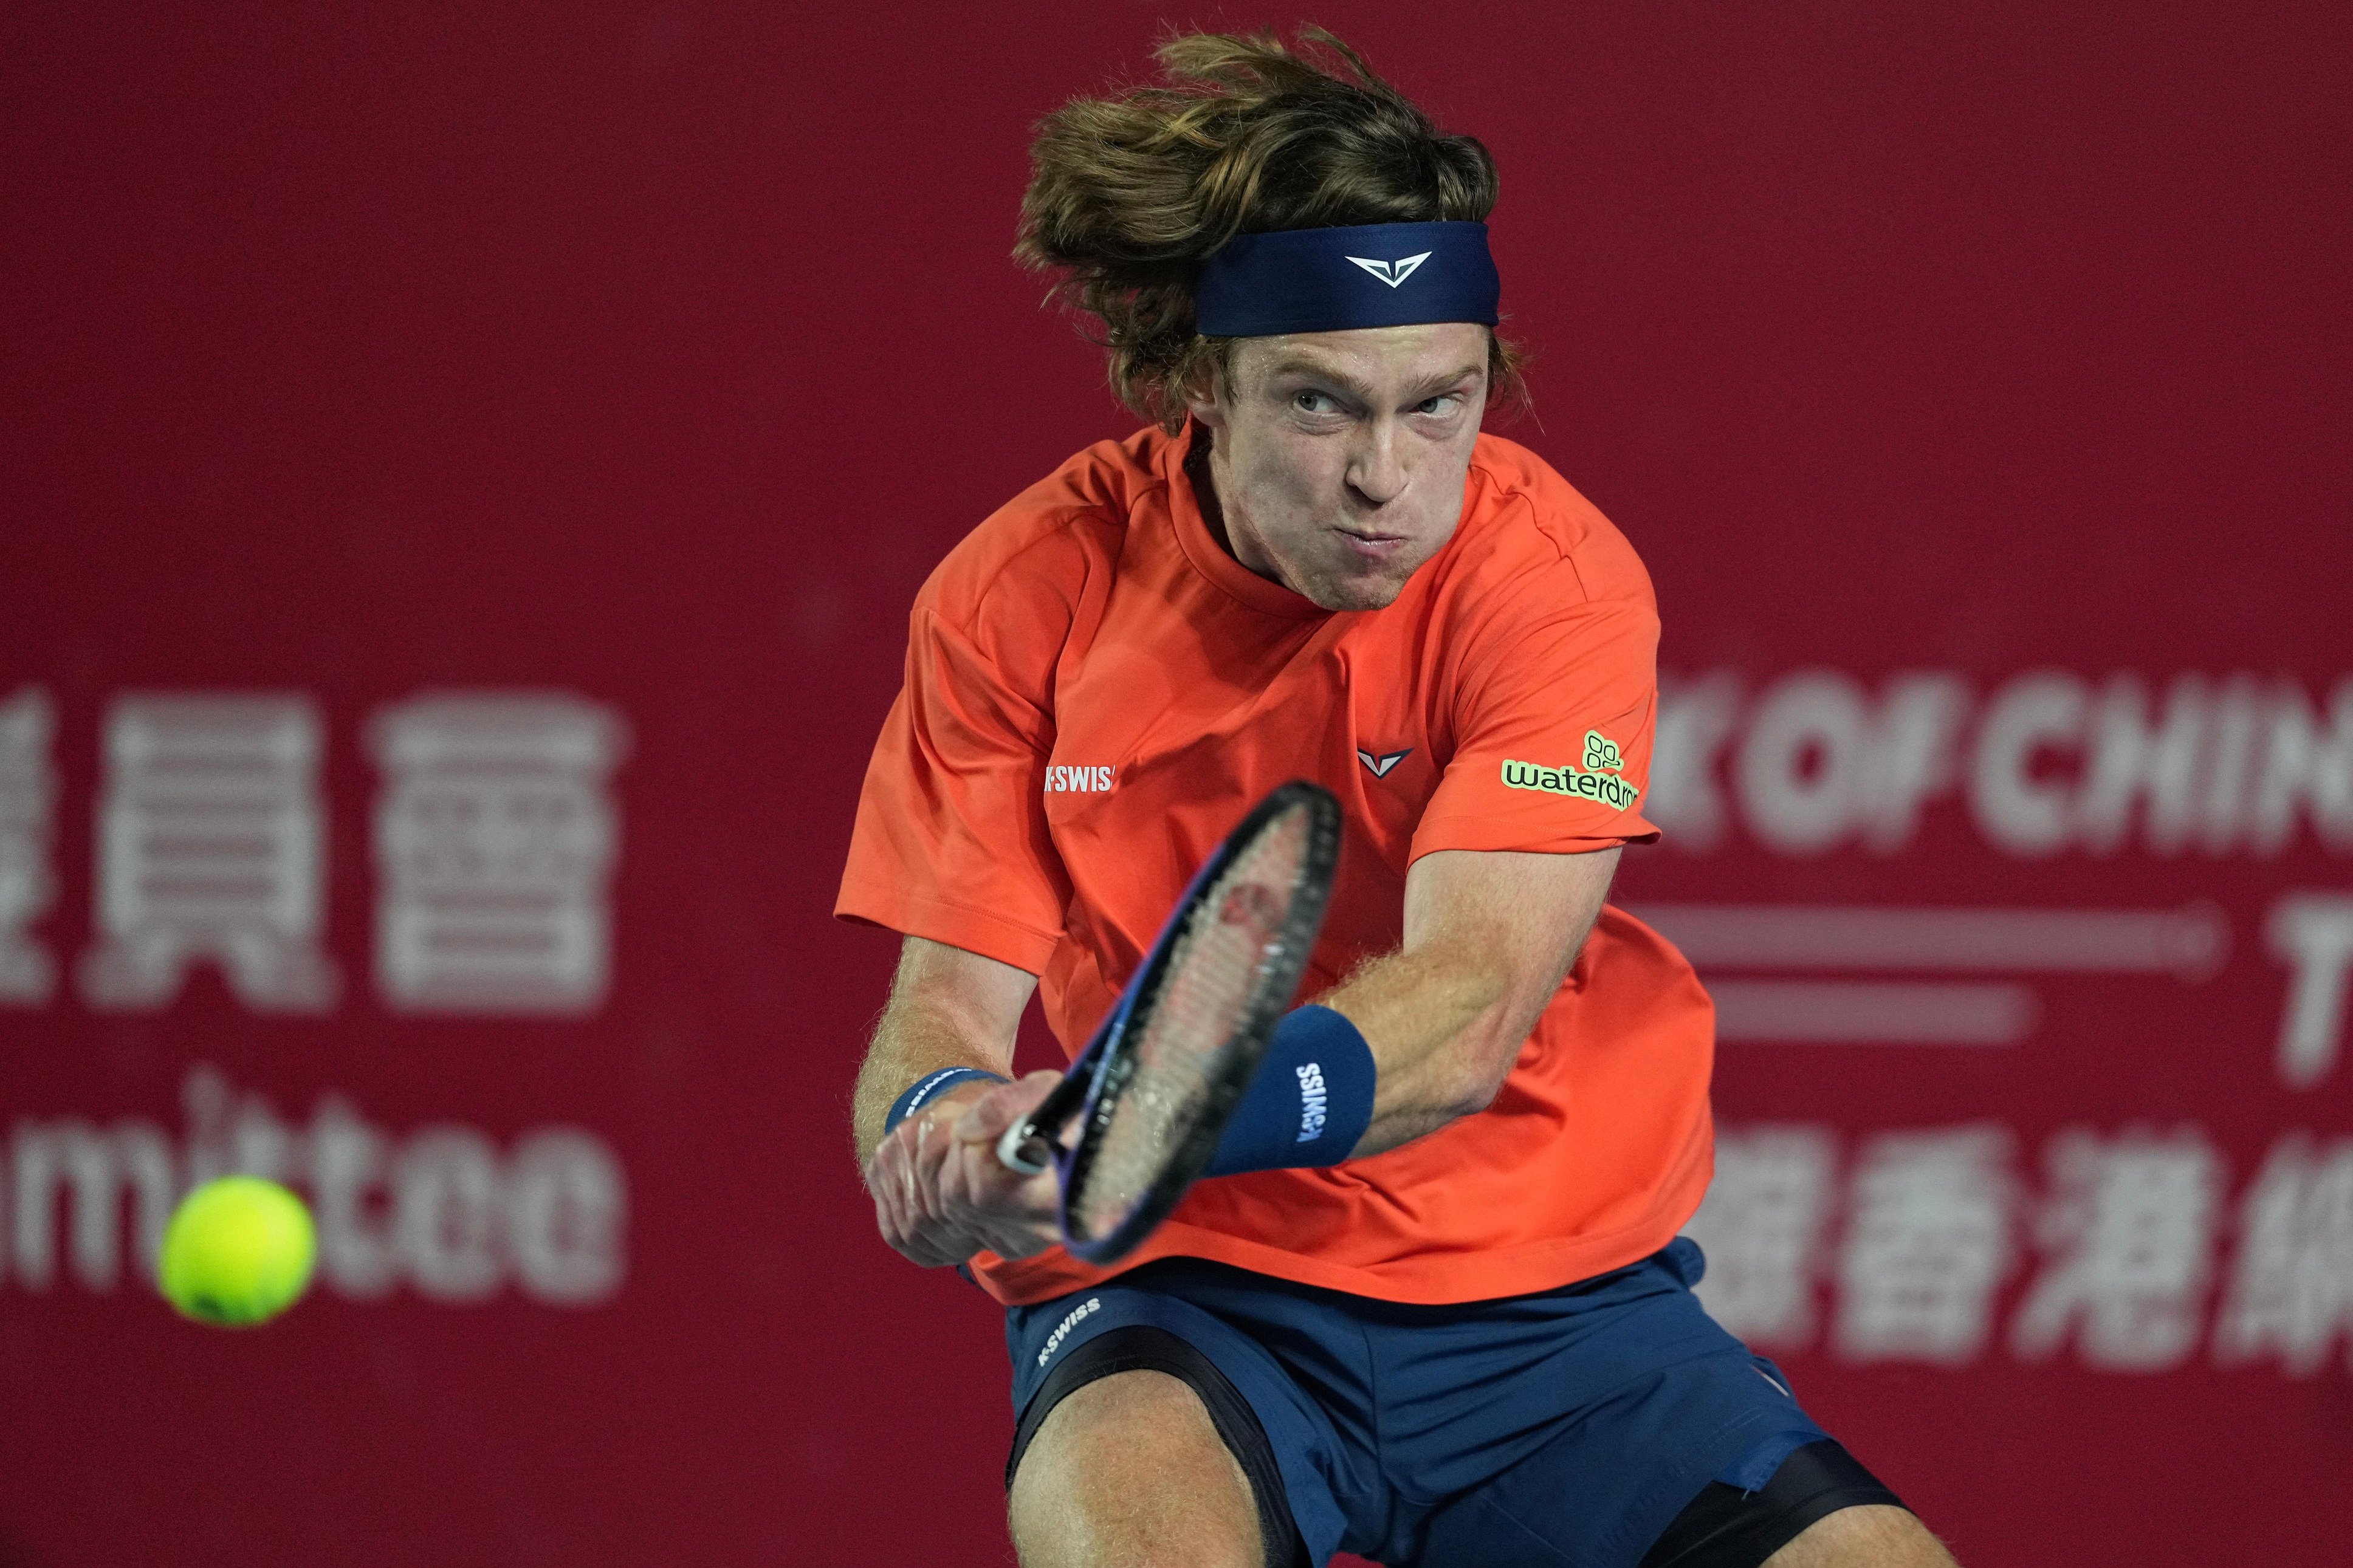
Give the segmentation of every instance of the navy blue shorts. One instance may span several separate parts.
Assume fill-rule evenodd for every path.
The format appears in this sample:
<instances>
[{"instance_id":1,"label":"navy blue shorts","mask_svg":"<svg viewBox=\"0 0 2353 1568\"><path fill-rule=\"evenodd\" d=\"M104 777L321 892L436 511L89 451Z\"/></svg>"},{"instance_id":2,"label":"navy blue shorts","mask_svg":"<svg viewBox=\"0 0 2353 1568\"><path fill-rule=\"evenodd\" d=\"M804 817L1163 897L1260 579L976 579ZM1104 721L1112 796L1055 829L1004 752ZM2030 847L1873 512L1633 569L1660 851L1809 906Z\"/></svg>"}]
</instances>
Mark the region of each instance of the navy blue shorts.
<instances>
[{"instance_id":1,"label":"navy blue shorts","mask_svg":"<svg viewBox=\"0 0 2353 1568\"><path fill-rule=\"evenodd\" d=\"M1793 1399L1782 1373L1710 1320L1691 1290L1704 1267L1696 1244L1682 1238L1641 1263L1575 1285L1527 1296L1444 1306L1398 1304L1317 1289L1198 1259L1159 1259L1085 1291L1008 1311L1017 1418L1067 1359L1098 1338L1120 1330L1163 1330L1214 1366L1263 1430L1291 1519L1314 1565L1342 1549L1382 1562L1437 1568L1492 1568L1514 1563L1632 1568L1711 1481L1756 1491L1794 1449L1827 1436ZM1045 1411L1021 1423L1022 1445Z\"/></svg>"}]
</instances>

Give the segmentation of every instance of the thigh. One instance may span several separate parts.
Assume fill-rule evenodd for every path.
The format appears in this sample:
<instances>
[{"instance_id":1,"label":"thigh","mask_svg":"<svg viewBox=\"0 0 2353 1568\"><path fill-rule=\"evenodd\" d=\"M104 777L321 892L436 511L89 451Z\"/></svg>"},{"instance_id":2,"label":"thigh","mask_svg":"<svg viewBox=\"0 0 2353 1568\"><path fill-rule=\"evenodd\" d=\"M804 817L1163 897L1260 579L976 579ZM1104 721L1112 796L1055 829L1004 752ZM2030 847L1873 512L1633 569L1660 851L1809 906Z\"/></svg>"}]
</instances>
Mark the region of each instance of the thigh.
<instances>
[{"instance_id":1,"label":"thigh","mask_svg":"<svg viewBox=\"0 0 2353 1568\"><path fill-rule=\"evenodd\" d=\"M1071 1568L1110 1563L1153 1568L1264 1568L1266 1555L1252 1485L1195 1390L1176 1374L1152 1370L1127 1370L1090 1382L1060 1399L1038 1425L1017 1462L1008 1500L1011 1531L1024 1568Z\"/></svg>"},{"instance_id":2,"label":"thigh","mask_svg":"<svg viewBox=\"0 0 2353 1568\"><path fill-rule=\"evenodd\" d=\"M1462 1452L1485 1452L1495 1462L1473 1475L1459 1468L1396 1556L1431 1568L1503 1568L1520 1563L1599 1568L1635 1568L1683 1510L1715 1482L1741 1492L1760 1489L1797 1448L1826 1440L1778 1370L1710 1320L1690 1289L1703 1268L1697 1250L1681 1240L1643 1264L1573 1290L1504 1304L1488 1315L1511 1334L1510 1378L1499 1386L1480 1377L1481 1357L1473 1351L1419 1361L1418 1373L1471 1392L1472 1407L1451 1406L1434 1386L1423 1404L1453 1418L1430 1434L1432 1450L1417 1468L1438 1475ZM1556 1348L1545 1361L1527 1365L1524 1339L1532 1329L1550 1331Z\"/></svg>"},{"instance_id":3,"label":"thigh","mask_svg":"<svg viewBox=\"0 0 2353 1568\"><path fill-rule=\"evenodd\" d=\"M1169 1431L1185 1435L1186 1453L1198 1449L1202 1423L1245 1479L1264 1559L1281 1568L1326 1559L1347 1530L1343 1493L1353 1494L1359 1468L1323 1406L1257 1339L1208 1309L1163 1288L1122 1278L1062 1300L1008 1310L1008 1339L1013 1363L1017 1431L1008 1470L1008 1488L1033 1486L1031 1450L1055 1430L1054 1471L1124 1442L1120 1433L1166 1417ZM1153 1463L1133 1467L1144 1484L1159 1485ZM1150 1453L1161 1434L1145 1431L1137 1452ZM1234 1474L1204 1462L1187 1474Z\"/></svg>"},{"instance_id":4,"label":"thigh","mask_svg":"<svg viewBox=\"0 0 2353 1568\"><path fill-rule=\"evenodd\" d=\"M1884 1503L1852 1506L1821 1517L1767 1559L1764 1568L1957 1568L1952 1557L1923 1523L1900 1505Z\"/></svg>"},{"instance_id":5,"label":"thigh","mask_svg":"<svg viewBox=\"0 0 2353 1568\"><path fill-rule=\"evenodd\" d=\"M1769 1363L1737 1348L1646 1371L1559 1426L1548 1441L1490 1480L1447 1501L1428 1517L1414 1560L1420 1568L1634 1568L1690 1502L1715 1483L1771 1475L1789 1451L1824 1436L1788 1394Z\"/></svg>"}]
</instances>

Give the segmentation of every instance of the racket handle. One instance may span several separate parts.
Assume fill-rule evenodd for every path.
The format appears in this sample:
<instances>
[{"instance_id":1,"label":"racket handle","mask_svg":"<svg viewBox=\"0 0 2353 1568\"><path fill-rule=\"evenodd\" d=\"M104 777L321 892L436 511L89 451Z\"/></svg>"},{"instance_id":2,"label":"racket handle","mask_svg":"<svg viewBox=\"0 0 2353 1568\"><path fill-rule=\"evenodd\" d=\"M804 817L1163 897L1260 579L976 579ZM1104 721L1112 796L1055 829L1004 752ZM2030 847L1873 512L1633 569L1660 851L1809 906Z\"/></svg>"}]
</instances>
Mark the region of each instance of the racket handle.
<instances>
[{"instance_id":1,"label":"racket handle","mask_svg":"<svg viewBox=\"0 0 2353 1568\"><path fill-rule=\"evenodd\" d=\"M1049 1130L1060 1130L1080 1109L1092 1076L1092 1047L1036 1109L1009 1124L997 1143L997 1159L1008 1170L1025 1175L1035 1175L1053 1167L1061 1151Z\"/></svg>"},{"instance_id":2,"label":"racket handle","mask_svg":"<svg viewBox=\"0 0 2353 1568\"><path fill-rule=\"evenodd\" d=\"M1039 1134L1037 1123L1033 1118L1024 1117L1008 1126L997 1145L997 1156L1007 1169L1026 1176L1039 1174L1052 1166L1050 1147Z\"/></svg>"}]
</instances>

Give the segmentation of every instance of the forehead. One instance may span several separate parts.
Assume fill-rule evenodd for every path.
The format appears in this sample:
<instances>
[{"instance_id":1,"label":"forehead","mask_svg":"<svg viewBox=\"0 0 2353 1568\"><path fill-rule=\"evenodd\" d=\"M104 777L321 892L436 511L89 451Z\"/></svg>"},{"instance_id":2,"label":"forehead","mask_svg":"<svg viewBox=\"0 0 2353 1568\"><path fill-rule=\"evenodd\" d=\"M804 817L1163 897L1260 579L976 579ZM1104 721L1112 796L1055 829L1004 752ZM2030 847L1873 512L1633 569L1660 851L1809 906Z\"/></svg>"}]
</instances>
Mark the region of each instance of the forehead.
<instances>
[{"instance_id":1,"label":"forehead","mask_svg":"<svg viewBox=\"0 0 2353 1568\"><path fill-rule=\"evenodd\" d=\"M1238 344L1233 364L1239 379L1251 381L1291 374L1322 375L1371 387L1453 380L1461 375L1484 372L1488 356L1488 329L1474 323L1454 322L1361 329L1248 339Z\"/></svg>"}]
</instances>

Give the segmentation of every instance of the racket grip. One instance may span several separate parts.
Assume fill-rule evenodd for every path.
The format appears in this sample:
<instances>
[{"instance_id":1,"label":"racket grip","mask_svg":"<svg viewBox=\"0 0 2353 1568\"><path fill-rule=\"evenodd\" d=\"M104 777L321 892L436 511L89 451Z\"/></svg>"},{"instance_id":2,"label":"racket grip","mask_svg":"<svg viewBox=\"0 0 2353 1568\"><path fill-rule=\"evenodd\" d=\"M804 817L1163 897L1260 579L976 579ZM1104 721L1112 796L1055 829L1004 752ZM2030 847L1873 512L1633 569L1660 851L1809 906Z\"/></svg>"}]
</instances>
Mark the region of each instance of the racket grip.
<instances>
[{"instance_id":1,"label":"racket grip","mask_svg":"<svg viewBox=\"0 0 2353 1568\"><path fill-rule=\"evenodd\" d=\"M1037 1175L1053 1167L1065 1151L1057 1144L1050 1130L1059 1131L1081 1109L1099 1056L1096 1044L1092 1045L1039 1106L1008 1125L997 1142L997 1152L1001 1165L1022 1175Z\"/></svg>"},{"instance_id":2,"label":"racket grip","mask_svg":"<svg viewBox=\"0 0 2353 1568\"><path fill-rule=\"evenodd\" d=\"M1052 1163L1050 1147L1041 1137L1035 1118L1023 1117L1008 1126L997 1144L997 1153L1001 1164L1009 1170L1023 1175L1036 1175L1050 1168Z\"/></svg>"}]
</instances>

